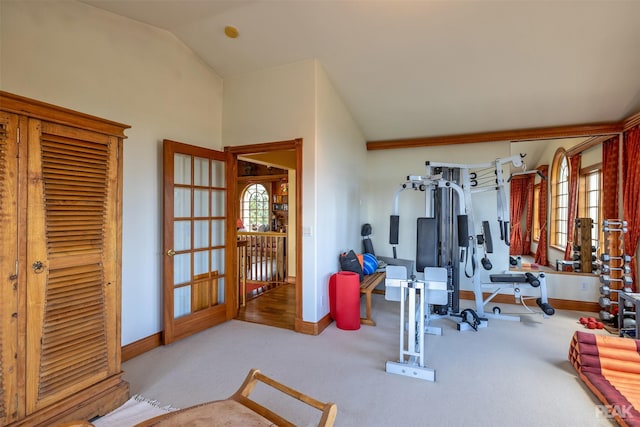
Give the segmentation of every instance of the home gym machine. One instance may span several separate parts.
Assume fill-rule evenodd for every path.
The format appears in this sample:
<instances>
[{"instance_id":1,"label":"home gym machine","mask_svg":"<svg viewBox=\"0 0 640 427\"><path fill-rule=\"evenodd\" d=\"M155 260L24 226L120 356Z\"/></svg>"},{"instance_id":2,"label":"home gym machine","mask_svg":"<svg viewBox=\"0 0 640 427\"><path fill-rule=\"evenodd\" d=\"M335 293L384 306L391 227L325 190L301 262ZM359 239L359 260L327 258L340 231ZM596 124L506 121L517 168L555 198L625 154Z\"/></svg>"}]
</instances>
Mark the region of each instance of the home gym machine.
<instances>
[{"instance_id":1,"label":"home gym machine","mask_svg":"<svg viewBox=\"0 0 640 427\"><path fill-rule=\"evenodd\" d=\"M545 274L509 273L508 268L502 273L489 275L489 282L482 282L480 266L486 271L494 268L488 256L493 250L490 221L482 221L479 234L475 232L476 226L472 196L479 193L495 192L497 205L497 222L501 241L508 247L510 231L510 211L505 189L503 166L511 164L522 171L513 174L532 173L536 171L527 171L523 161L524 155L520 154L491 162L469 165L448 163L426 162L426 174L422 176L408 176L406 182L399 187L394 196L393 213L390 217L390 243L393 249L393 258L397 258L396 247L399 242L399 195L407 189L425 193L425 216L417 218L417 234L415 263L418 274L423 274L423 279L418 279L409 272L404 273L392 266L387 267L386 299L401 301L400 359L396 362L387 362L387 372L435 381L435 372L423 365L424 344L423 333L441 335L441 329L430 326L430 320L442 317L456 318L458 331L475 330L487 326L488 318L511 320L519 320L518 316L501 314L498 306L486 313L484 308L495 296L507 290L512 292L516 301L526 306L520 293L520 287L527 286L538 289L541 296L535 300L545 317L553 315L555 311L548 303ZM460 311L460 286L461 272L472 282L475 301L475 310L468 308ZM490 296L484 300L483 289L488 289ZM477 257L482 249L483 255L479 262Z\"/></svg>"}]
</instances>

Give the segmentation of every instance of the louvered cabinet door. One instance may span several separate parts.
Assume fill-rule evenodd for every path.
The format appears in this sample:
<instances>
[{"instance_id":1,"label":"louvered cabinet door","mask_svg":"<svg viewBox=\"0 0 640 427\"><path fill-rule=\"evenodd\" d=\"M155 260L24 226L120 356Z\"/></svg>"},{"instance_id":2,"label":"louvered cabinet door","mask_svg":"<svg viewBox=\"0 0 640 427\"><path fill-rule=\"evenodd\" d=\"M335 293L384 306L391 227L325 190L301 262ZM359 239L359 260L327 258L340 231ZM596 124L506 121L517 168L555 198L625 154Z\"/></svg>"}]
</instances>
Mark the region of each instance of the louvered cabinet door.
<instances>
[{"instance_id":1,"label":"louvered cabinet door","mask_svg":"<svg viewBox=\"0 0 640 427\"><path fill-rule=\"evenodd\" d=\"M18 306L19 302L18 291L18 169L18 131L19 119L17 115L0 112L0 386L0 425L5 425L17 419L19 415L18 379L17 358L19 344L18 321Z\"/></svg>"},{"instance_id":2,"label":"louvered cabinet door","mask_svg":"<svg viewBox=\"0 0 640 427\"><path fill-rule=\"evenodd\" d=\"M118 323L116 315L119 284L118 236L120 231L117 208L118 181L118 139L107 135L37 120L29 119L28 195L28 233L26 254L27 270L27 319L26 402L27 414L41 409L119 372L120 367Z\"/></svg>"}]
</instances>

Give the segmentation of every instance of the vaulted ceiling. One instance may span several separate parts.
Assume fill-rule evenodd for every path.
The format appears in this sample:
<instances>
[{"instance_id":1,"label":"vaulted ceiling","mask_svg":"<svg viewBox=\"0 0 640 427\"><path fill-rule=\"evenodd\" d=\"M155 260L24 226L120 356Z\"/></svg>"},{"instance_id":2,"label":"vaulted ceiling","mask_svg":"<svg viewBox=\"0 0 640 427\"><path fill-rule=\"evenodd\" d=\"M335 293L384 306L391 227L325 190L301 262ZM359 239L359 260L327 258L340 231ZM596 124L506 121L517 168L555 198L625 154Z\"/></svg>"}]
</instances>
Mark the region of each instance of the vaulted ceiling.
<instances>
[{"instance_id":1,"label":"vaulted ceiling","mask_svg":"<svg viewBox=\"0 0 640 427\"><path fill-rule=\"evenodd\" d=\"M169 0L84 0L88 4L170 31L205 61L222 79L311 58L317 58L368 140L372 141L617 121L640 111L640 1L442 1L364 0L360 1L220 0L181 1ZM229 25L237 27L240 35L234 39L225 36L224 28Z\"/></svg>"}]
</instances>

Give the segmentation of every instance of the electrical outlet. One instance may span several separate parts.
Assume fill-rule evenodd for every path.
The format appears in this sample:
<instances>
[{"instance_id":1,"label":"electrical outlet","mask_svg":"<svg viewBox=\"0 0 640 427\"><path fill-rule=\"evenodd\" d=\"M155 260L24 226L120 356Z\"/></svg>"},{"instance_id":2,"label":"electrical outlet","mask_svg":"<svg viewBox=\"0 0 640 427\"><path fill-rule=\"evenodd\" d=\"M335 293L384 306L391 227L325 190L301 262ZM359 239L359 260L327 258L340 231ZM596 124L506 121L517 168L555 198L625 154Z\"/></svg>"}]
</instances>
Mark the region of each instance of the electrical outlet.
<instances>
[{"instance_id":1,"label":"electrical outlet","mask_svg":"<svg viewBox=\"0 0 640 427\"><path fill-rule=\"evenodd\" d=\"M584 291L588 290L588 286L586 282L582 282L581 287L582 291Z\"/></svg>"}]
</instances>

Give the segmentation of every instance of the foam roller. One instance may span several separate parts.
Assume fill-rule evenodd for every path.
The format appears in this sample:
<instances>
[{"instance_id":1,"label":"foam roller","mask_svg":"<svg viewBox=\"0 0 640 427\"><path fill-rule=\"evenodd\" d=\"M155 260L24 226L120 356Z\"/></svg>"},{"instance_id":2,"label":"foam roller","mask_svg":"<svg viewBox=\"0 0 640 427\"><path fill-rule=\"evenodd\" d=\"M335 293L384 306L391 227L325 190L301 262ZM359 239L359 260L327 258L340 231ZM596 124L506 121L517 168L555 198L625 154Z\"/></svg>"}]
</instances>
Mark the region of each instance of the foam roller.
<instances>
[{"instance_id":1,"label":"foam roller","mask_svg":"<svg viewBox=\"0 0 640 427\"><path fill-rule=\"evenodd\" d=\"M549 316L554 315L555 311L555 310L551 305L547 303L543 303L541 298L537 298L536 301L537 305L541 308L544 313Z\"/></svg>"},{"instance_id":2,"label":"foam roller","mask_svg":"<svg viewBox=\"0 0 640 427\"><path fill-rule=\"evenodd\" d=\"M527 282L533 287L538 287L540 286L540 282L538 278L531 273L527 272L525 275L527 279Z\"/></svg>"}]
</instances>

